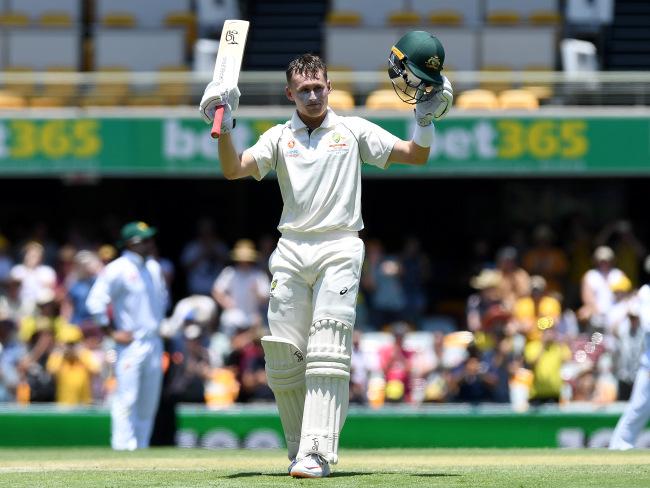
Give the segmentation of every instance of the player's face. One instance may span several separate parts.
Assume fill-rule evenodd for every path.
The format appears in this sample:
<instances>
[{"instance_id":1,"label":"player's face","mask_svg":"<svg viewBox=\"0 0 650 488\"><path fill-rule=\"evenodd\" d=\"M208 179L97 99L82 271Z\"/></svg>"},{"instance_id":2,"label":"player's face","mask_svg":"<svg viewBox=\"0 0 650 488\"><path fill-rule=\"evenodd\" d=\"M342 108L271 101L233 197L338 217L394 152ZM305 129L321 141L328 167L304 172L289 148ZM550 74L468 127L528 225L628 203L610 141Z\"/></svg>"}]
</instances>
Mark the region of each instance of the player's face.
<instances>
[{"instance_id":1,"label":"player's face","mask_svg":"<svg viewBox=\"0 0 650 488\"><path fill-rule=\"evenodd\" d=\"M289 84L286 89L286 94L289 99L294 102L300 115L308 119L318 119L324 116L327 110L328 102L328 96L331 89L330 81L326 79L324 74L321 70L317 77L311 78L298 74L293 75Z\"/></svg>"}]
</instances>

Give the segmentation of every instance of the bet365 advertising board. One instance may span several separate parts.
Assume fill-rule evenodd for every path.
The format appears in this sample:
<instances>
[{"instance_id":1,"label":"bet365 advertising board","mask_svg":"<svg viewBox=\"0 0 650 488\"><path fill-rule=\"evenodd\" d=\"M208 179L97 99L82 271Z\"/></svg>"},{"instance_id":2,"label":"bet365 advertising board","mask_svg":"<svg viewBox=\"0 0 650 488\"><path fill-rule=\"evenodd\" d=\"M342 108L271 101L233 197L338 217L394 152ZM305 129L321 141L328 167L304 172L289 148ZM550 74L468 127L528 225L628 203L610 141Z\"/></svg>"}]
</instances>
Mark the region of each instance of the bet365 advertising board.
<instances>
[{"instance_id":1,"label":"bet365 advertising board","mask_svg":"<svg viewBox=\"0 0 650 488\"><path fill-rule=\"evenodd\" d=\"M422 168L397 164L385 171L368 166L364 169L366 177L374 177L555 176L650 175L650 116L579 116L569 115L517 117L478 117L452 116L437 124L435 140L428 163ZM215 141L209 137L209 128L197 117L123 117L0 118L0 172L1 176L56 177L68 174L85 174L109 177L184 176L221 177ZM287 119L240 116L234 134L236 145L242 149L253 144L264 130ZM407 113L399 117L369 119L404 139L410 139L414 119ZM342 152L356 142L350 133L332 131L328 135Z\"/></svg>"}]
</instances>

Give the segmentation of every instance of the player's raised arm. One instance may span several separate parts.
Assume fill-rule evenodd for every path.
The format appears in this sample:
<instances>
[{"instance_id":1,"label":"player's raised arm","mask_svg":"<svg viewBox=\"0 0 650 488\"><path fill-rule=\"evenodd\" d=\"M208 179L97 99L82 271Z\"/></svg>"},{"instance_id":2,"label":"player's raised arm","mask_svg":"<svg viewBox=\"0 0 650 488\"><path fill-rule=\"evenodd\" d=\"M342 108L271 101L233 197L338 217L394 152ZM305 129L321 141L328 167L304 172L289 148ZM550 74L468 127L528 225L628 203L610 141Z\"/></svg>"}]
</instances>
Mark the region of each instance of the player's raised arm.
<instances>
[{"instance_id":1,"label":"player's raised arm","mask_svg":"<svg viewBox=\"0 0 650 488\"><path fill-rule=\"evenodd\" d=\"M224 87L213 80L207 85L199 107L202 118L210 125L213 121L217 110L222 111L222 116L218 146L219 159L224 177L228 179L236 179L258 174L258 170L255 160L246 153L240 155L235 148L230 134L234 127L235 123L233 112L238 108L240 92L237 86L230 89Z\"/></svg>"},{"instance_id":2,"label":"player's raised arm","mask_svg":"<svg viewBox=\"0 0 650 488\"><path fill-rule=\"evenodd\" d=\"M443 69L445 55L443 46L436 37L425 31L412 31L403 36L392 48L389 58L389 75L396 93L404 101L415 105L415 117L417 122L412 139L408 141L397 141L387 161L421 165L427 162L434 135L434 127L433 122L442 119L450 109L453 101L453 89L448 79L439 72Z\"/></svg>"}]
</instances>

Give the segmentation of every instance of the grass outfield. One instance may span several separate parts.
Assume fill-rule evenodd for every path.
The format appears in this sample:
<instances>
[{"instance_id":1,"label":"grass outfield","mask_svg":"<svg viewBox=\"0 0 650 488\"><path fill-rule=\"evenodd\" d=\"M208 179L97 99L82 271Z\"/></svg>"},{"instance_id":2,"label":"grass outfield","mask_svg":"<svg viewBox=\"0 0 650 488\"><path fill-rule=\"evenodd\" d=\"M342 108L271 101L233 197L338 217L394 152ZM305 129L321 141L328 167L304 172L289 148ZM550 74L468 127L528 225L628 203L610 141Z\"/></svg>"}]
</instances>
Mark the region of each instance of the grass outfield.
<instances>
[{"instance_id":1,"label":"grass outfield","mask_svg":"<svg viewBox=\"0 0 650 488\"><path fill-rule=\"evenodd\" d=\"M605 450L506 449L440 449L342 450L341 460L329 478L320 480L299 480L290 478L286 473L287 461L283 451L270 451L175 449L157 448L129 453L100 448L59 448L37 449L0 449L0 487L7 487L240 487L279 487L312 485L338 487L492 487L541 488L606 487L629 488L650 486L650 451L609 452Z\"/></svg>"}]
</instances>

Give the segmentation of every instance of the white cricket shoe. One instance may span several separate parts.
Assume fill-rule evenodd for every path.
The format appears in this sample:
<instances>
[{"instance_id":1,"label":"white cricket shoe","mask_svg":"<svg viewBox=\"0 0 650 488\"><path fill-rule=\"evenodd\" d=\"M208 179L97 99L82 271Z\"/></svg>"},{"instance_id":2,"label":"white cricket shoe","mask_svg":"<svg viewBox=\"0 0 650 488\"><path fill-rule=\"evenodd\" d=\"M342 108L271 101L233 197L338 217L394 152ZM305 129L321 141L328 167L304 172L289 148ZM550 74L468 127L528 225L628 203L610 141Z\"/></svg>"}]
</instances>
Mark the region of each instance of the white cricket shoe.
<instances>
[{"instance_id":1,"label":"white cricket shoe","mask_svg":"<svg viewBox=\"0 0 650 488\"><path fill-rule=\"evenodd\" d=\"M298 478L320 478L329 476L330 472L329 463L320 456L316 454L310 454L298 461L290 470L290 476Z\"/></svg>"},{"instance_id":2,"label":"white cricket shoe","mask_svg":"<svg viewBox=\"0 0 650 488\"><path fill-rule=\"evenodd\" d=\"M297 463L299 461L295 458L293 458L292 457L291 462L288 468L288 473L291 474L291 472L294 467Z\"/></svg>"}]
</instances>

